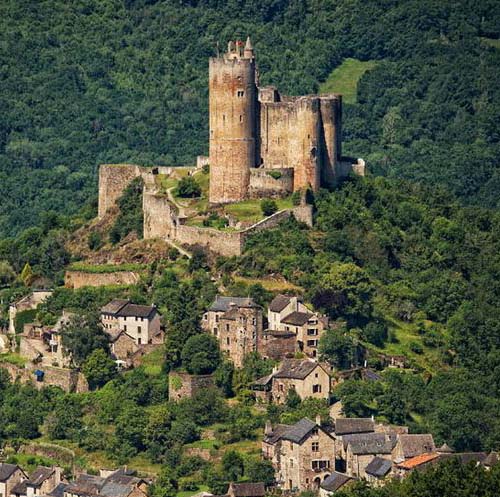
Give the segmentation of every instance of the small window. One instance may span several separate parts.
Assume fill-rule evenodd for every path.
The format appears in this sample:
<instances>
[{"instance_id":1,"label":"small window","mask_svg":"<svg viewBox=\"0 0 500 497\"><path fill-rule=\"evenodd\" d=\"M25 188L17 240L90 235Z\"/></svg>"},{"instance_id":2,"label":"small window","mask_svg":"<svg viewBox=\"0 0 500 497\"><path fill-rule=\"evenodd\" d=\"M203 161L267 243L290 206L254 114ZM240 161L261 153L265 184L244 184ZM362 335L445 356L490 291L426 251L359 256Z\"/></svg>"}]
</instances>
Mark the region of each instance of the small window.
<instances>
[{"instance_id":1,"label":"small window","mask_svg":"<svg viewBox=\"0 0 500 497\"><path fill-rule=\"evenodd\" d=\"M243 97L244 95L244 91L242 90L238 90L237 92L237 96L239 97Z\"/></svg>"},{"instance_id":2,"label":"small window","mask_svg":"<svg viewBox=\"0 0 500 497\"><path fill-rule=\"evenodd\" d=\"M240 124L243 120L243 116L241 115L240 114L239 118Z\"/></svg>"},{"instance_id":3,"label":"small window","mask_svg":"<svg viewBox=\"0 0 500 497\"><path fill-rule=\"evenodd\" d=\"M124 332L127 332L127 325L124 325L123 330L124 328Z\"/></svg>"},{"instance_id":4,"label":"small window","mask_svg":"<svg viewBox=\"0 0 500 497\"><path fill-rule=\"evenodd\" d=\"M226 340L227 345L229 346L230 344L230 337L227 337Z\"/></svg>"},{"instance_id":5,"label":"small window","mask_svg":"<svg viewBox=\"0 0 500 497\"><path fill-rule=\"evenodd\" d=\"M140 334L141 334L142 331L141 326L138 326L137 329L137 333Z\"/></svg>"},{"instance_id":6,"label":"small window","mask_svg":"<svg viewBox=\"0 0 500 497\"><path fill-rule=\"evenodd\" d=\"M141 339L140 336L137 340L138 345L141 345L142 341L141 343Z\"/></svg>"},{"instance_id":7,"label":"small window","mask_svg":"<svg viewBox=\"0 0 500 497\"><path fill-rule=\"evenodd\" d=\"M311 445L312 451L313 452L318 452L319 450L319 442L312 442L312 447Z\"/></svg>"},{"instance_id":8,"label":"small window","mask_svg":"<svg viewBox=\"0 0 500 497\"><path fill-rule=\"evenodd\" d=\"M313 384L312 391L314 393L321 393L322 390L321 385L317 384L315 384L314 386Z\"/></svg>"},{"instance_id":9,"label":"small window","mask_svg":"<svg viewBox=\"0 0 500 497\"><path fill-rule=\"evenodd\" d=\"M226 331L229 332L230 330L230 325L228 324L226 324Z\"/></svg>"}]
</instances>

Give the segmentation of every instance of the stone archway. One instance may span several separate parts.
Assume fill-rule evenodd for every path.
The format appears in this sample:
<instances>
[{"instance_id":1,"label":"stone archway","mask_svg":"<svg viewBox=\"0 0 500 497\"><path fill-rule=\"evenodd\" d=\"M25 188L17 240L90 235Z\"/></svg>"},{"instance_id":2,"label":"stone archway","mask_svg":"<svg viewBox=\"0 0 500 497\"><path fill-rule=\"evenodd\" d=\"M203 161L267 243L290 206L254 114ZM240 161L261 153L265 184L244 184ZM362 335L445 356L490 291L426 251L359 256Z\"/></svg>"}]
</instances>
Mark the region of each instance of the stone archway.
<instances>
[{"instance_id":1,"label":"stone archway","mask_svg":"<svg viewBox=\"0 0 500 497\"><path fill-rule=\"evenodd\" d=\"M313 482L313 486L315 490L319 490L321 482L321 478L319 476L315 478L314 478Z\"/></svg>"}]
</instances>

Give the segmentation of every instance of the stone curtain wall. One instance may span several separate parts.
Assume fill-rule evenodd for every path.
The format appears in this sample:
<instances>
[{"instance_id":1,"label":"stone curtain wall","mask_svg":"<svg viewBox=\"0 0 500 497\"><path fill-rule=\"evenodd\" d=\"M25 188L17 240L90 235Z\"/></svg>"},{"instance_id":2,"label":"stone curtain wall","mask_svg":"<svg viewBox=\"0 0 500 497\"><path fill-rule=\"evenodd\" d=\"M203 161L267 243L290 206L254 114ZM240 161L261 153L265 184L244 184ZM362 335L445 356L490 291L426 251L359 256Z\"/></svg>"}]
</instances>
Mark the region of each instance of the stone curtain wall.
<instances>
[{"instance_id":1,"label":"stone curtain wall","mask_svg":"<svg viewBox=\"0 0 500 497\"><path fill-rule=\"evenodd\" d=\"M145 190L143 196L144 231L143 235L144 239L159 238L175 238L175 229L177 221L177 215L176 208L169 201L167 196L154 193Z\"/></svg>"},{"instance_id":2,"label":"stone curtain wall","mask_svg":"<svg viewBox=\"0 0 500 497\"><path fill-rule=\"evenodd\" d=\"M182 225L177 227L175 234L175 240L182 244L191 245L198 245L218 254L225 256L241 255L243 248L244 235L241 231L229 232L222 231L211 228L204 228Z\"/></svg>"},{"instance_id":3,"label":"stone curtain wall","mask_svg":"<svg viewBox=\"0 0 500 497\"><path fill-rule=\"evenodd\" d=\"M65 272L64 282L65 287L76 289L86 286L90 286L95 287L113 285L131 285L135 284L139 281L140 277L138 273L131 271L119 271L111 273L92 273L81 271L69 270Z\"/></svg>"},{"instance_id":4,"label":"stone curtain wall","mask_svg":"<svg viewBox=\"0 0 500 497\"><path fill-rule=\"evenodd\" d=\"M278 168L270 169L262 168L256 169L254 168L250 170L250 182L248 194L249 198L281 198L293 192L293 175L294 173L292 168ZM275 178L270 174L281 174L280 178Z\"/></svg>"}]
</instances>

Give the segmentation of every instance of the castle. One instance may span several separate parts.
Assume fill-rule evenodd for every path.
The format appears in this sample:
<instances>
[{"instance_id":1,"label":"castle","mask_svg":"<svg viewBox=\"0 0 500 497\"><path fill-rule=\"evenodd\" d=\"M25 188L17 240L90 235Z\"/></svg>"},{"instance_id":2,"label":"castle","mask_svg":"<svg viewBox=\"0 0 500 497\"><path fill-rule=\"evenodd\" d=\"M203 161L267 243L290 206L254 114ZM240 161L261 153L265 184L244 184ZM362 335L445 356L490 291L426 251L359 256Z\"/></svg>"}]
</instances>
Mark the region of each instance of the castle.
<instances>
[{"instance_id":1,"label":"castle","mask_svg":"<svg viewBox=\"0 0 500 497\"><path fill-rule=\"evenodd\" d=\"M364 161L341 157L342 97L338 94L291 97L282 95L273 87L259 87L258 74L253 47L249 37L244 45L241 41L229 42L227 53L209 59L209 158L198 156L198 166L189 170L190 176L199 173L203 164L209 165L209 205L212 209L249 199L288 197L291 193L310 189L315 192L321 187L331 187L350 173L364 175ZM144 181L143 203L144 221L144 238L160 238L186 245L201 245L221 255L241 255L248 234L275 226L290 215L312 226L312 207L304 204L281 211L251 226L234 226L232 231L224 231L192 224L186 210L178 205L170 192L166 193L159 188L157 178L161 175L175 179L178 170L174 167L143 167L128 164L112 165L100 165L99 176L99 219L112 207L130 182L139 175Z\"/></svg>"},{"instance_id":2,"label":"castle","mask_svg":"<svg viewBox=\"0 0 500 497\"><path fill-rule=\"evenodd\" d=\"M212 204L235 202L248 198L258 198L266 196L285 196L295 191L307 188L317 191L321 186L331 187L352 169L362 174L363 164L352 165L352 161L341 159L342 96L337 94L292 97L281 95L275 87L259 87L255 56L251 41L248 37L245 46L241 41L229 42L227 53L209 59L210 165L210 188L209 199Z\"/></svg>"}]
</instances>

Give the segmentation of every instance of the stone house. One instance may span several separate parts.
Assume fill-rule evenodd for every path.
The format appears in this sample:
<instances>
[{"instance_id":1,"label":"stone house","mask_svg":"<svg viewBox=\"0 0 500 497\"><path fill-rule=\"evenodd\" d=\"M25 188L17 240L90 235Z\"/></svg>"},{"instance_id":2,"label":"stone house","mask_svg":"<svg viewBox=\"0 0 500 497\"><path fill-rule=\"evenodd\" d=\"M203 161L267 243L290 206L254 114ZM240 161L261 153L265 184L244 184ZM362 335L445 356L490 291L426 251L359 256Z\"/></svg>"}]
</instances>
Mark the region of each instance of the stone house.
<instances>
[{"instance_id":1,"label":"stone house","mask_svg":"<svg viewBox=\"0 0 500 497\"><path fill-rule=\"evenodd\" d=\"M63 497L93 497L97 496L110 497L147 497L148 483L143 479L135 476L122 469L112 472L106 476L102 476L83 474L79 475L77 479L65 486Z\"/></svg>"},{"instance_id":2,"label":"stone house","mask_svg":"<svg viewBox=\"0 0 500 497\"><path fill-rule=\"evenodd\" d=\"M267 359L280 360L287 358L293 358L296 351L296 337L295 333L290 331L268 330L263 330L261 338L257 344L258 349L257 350L260 356Z\"/></svg>"},{"instance_id":3,"label":"stone house","mask_svg":"<svg viewBox=\"0 0 500 497\"><path fill-rule=\"evenodd\" d=\"M11 489L18 483L27 478L27 476L24 472L19 466L12 464L4 463L0 463L0 497L9 497L11 493Z\"/></svg>"},{"instance_id":4,"label":"stone house","mask_svg":"<svg viewBox=\"0 0 500 497\"><path fill-rule=\"evenodd\" d=\"M406 460L422 454L432 453L436 452L436 449L432 434L403 434L398 437L397 442L394 447L392 453L392 458L395 463L400 463Z\"/></svg>"},{"instance_id":5,"label":"stone house","mask_svg":"<svg viewBox=\"0 0 500 497\"><path fill-rule=\"evenodd\" d=\"M261 400L268 401L273 401L277 403L285 403L289 390L294 389L301 399L311 398L324 399L328 399L330 394L330 389L331 379L326 367L318 362L308 359L303 360L293 359L288 359L282 362L281 367L277 368L269 375L256 381L252 387L256 393L256 397Z\"/></svg>"},{"instance_id":6,"label":"stone house","mask_svg":"<svg viewBox=\"0 0 500 497\"><path fill-rule=\"evenodd\" d=\"M142 346L138 345L132 336L122 330L118 329L114 329L107 332L110 339L110 348L111 352L116 359L128 362L129 358L135 354Z\"/></svg>"},{"instance_id":7,"label":"stone house","mask_svg":"<svg viewBox=\"0 0 500 497\"><path fill-rule=\"evenodd\" d=\"M39 466L34 471L27 479L19 481L11 490L11 496L18 497L32 497L45 496L52 492L58 485L62 483L62 469L56 466L50 467Z\"/></svg>"},{"instance_id":8,"label":"stone house","mask_svg":"<svg viewBox=\"0 0 500 497\"><path fill-rule=\"evenodd\" d=\"M228 489L227 494L230 497L264 497L266 492L265 491L265 486L263 482L255 483L237 483L231 482Z\"/></svg>"},{"instance_id":9,"label":"stone house","mask_svg":"<svg viewBox=\"0 0 500 497\"><path fill-rule=\"evenodd\" d=\"M252 298L226 297L216 296L215 300L202 318L202 327L205 331L210 333L218 339L221 351L229 357L236 367L242 367L244 358L247 354L257 351L263 328L263 317L262 308L255 303Z\"/></svg>"},{"instance_id":10,"label":"stone house","mask_svg":"<svg viewBox=\"0 0 500 497\"><path fill-rule=\"evenodd\" d=\"M39 290L33 290L32 293L14 302L9 305L9 334L16 334L15 325L15 318L18 312L35 309L45 300L52 295L53 291L51 290L37 289Z\"/></svg>"},{"instance_id":11,"label":"stone house","mask_svg":"<svg viewBox=\"0 0 500 497\"><path fill-rule=\"evenodd\" d=\"M101 321L105 331L109 333L113 331L120 330L124 332L133 339L136 345L157 344L162 344L164 341L164 335L161 326L161 317L154 305L149 306L133 304L128 300L118 299L114 299L101 309Z\"/></svg>"},{"instance_id":12,"label":"stone house","mask_svg":"<svg viewBox=\"0 0 500 497\"><path fill-rule=\"evenodd\" d=\"M375 423L373 418L335 418L334 423L334 430L333 435L336 441L336 457L345 461L345 454L343 440L344 437L349 435L367 433L373 433L375 430Z\"/></svg>"},{"instance_id":13,"label":"stone house","mask_svg":"<svg viewBox=\"0 0 500 497\"><path fill-rule=\"evenodd\" d=\"M317 313L310 311L303 303L300 297L294 296L278 295L273 299L268 308L268 326L269 330L293 332L296 338L296 351L305 353L308 357L316 357L319 340L322 334L328 326L328 318Z\"/></svg>"},{"instance_id":14,"label":"stone house","mask_svg":"<svg viewBox=\"0 0 500 497\"><path fill-rule=\"evenodd\" d=\"M345 486L351 484L357 480L355 479L346 475L346 474L335 471L333 471L331 475L326 478L320 485L319 494L320 497L329 497L339 490L341 490Z\"/></svg>"},{"instance_id":15,"label":"stone house","mask_svg":"<svg viewBox=\"0 0 500 497\"><path fill-rule=\"evenodd\" d=\"M321 484L333 471L335 462L334 453L335 440L320 424L319 418L314 422L304 417L303 419L291 426L280 425L275 431L268 424L263 443L263 455L271 460L275 468L276 480L281 489L289 491L319 490Z\"/></svg>"},{"instance_id":16,"label":"stone house","mask_svg":"<svg viewBox=\"0 0 500 497\"><path fill-rule=\"evenodd\" d=\"M397 433L390 434L388 433L365 433L361 434L344 435L343 442L346 457L346 474L352 477L362 478L366 478L366 469L375 457L386 460L392 463L392 451L396 443Z\"/></svg>"}]
</instances>

